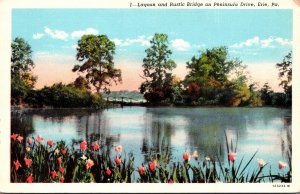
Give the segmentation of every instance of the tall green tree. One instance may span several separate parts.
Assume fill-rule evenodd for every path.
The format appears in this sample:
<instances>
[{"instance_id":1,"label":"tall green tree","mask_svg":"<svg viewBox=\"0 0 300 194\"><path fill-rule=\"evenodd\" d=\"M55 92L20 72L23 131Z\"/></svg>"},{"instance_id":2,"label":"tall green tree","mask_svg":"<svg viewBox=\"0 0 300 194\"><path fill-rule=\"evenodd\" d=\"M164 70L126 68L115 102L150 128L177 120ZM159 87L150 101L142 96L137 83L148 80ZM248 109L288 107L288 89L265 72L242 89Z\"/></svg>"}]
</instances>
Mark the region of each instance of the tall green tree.
<instances>
[{"instance_id":1,"label":"tall green tree","mask_svg":"<svg viewBox=\"0 0 300 194\"><path fill-rule=\"evenodd\" d=\"M234 104L240 104L241 101L246 101L250 96L248 89L246 84L247 78L244 73L245 68L240 60L236 59L230 59L228 55L228 51L226 47L217 47L201 52L199 56L193 56L191 60L187 64L187 68L189 71L188 75L185 78L184 83L187 89L187 94L193 94L187 98L193 101L201 100L201 103L212 104L230 104L230 100ZM231 79L232 75L235 75L235 77Z\"/></svg>"},{"instance_id":2,"label":"tall green tree","mask_svg":"<svg viewBox=\"0 0 300 194\"><path fill-rule=\"evenodd\" d=\"M265 105L273 105L273 100L274 92L271 87L270 87L268 82L266 82L263 86L260 91L261 95L261 99L262 99Z\"/></svg>"},{"instance_id":3,"label":"tall green tree","mask_svg":"<svg viewBox=\"0 0 300 194\"><path fill-rule=\"evenodd\" d=\"M11 44L11 50L12 48L11 57L11 92L12 104L20 104L26 97L29 91L33 89L37 79L37 77L33 75L31 71L34 67L34 63L32 59L32 53L31 46L22 38L19 37L15 38Z\"/></svg>"},{"instance_id":4,"label":"tall green tree","mask_svg":"<svg viewBox=\"0 0 300 194\"><path fill-rule=\"evenodd\" d=\"M277 63L276 66L278 68L279 72L279 78L281 81L279 85L283 87L283 88L286 93L290 86L291 88L292 74L292 52L290 52L282 59L284 60L280 63Z\"/></svg>"},{"instance_id":5,"label":"tall green tree","mask_svg":"<svg viewBox=\"0 0 300 194\"><path fill-rule=\"evenodd\" d=\"M143 78L146 80L141 84L140 91L143 94L147 101L154 103L158 103L172 98L172 82L174 78L171 71L176 67L176 63L170 58L172 51L168 47L168 35L160 33L155 33L153 38L150 41L151 46L145 50L147 56L143 60Z\"/></svg>"},{"instance_id":6,"label":"tall green tree","mask_svg":"<svg viewBox=\"0 0 300 194\"><path fill-rule=\"evenodd\" d=\"M122 81L121 74L121 70L114 67L114 62L115 46L114 42L109 39L106 35L83 35L78 42L77 53L76 58L81 64L75 65L72 71L75 72L79 72L84 74L86 79L93 85L99 94L101 90L105 91L109 91L109 86L111 86L113 82L117 84Z\"/></svg>"},{"instance_id":7,"label":"tall green tree","mask_svg":"<svg viewBox=\"0 0 300 194\"><path fill-rule=\"evenodd\" d=\"M281 81L279 85L283 87L285 95L285 106L291 106L292 102L292 51L291 51L284 57L282 62L281 63L277 63L276 66L278 68L279 72L279 78Z\"/></svg>"},{"instance_id":8,"label":"tall green tree","mask_svg":"<svg viewBox=\"0 0 300 194\"><path fill-rule=\"evenodd\" d=\"M12 50L11 61L11 74L15 76L19 76L23 73L29 72L34 66L34 63L32 59L32 53L31 46L22 38L18 37L14 39L11 45Z\"/></svg>"}]
</instances>

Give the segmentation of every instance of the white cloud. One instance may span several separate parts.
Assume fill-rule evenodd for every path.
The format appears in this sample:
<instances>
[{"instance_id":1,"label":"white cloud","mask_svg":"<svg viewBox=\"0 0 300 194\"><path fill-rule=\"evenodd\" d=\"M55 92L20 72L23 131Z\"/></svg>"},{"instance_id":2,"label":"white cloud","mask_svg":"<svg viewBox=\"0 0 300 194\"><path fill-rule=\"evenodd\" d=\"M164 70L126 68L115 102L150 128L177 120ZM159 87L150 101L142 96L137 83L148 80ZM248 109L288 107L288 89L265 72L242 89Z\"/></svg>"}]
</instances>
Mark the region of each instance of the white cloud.
<instances>
[{"instance_id":1,"label":"white cloud","mask_svg":"<svg viewBox=\"0 0 300 194\"><path fill-rule=\"evenodd\" d=\"M123 41L120 39L116 38L112 40L115 44L116 45L118 46L122 44Z\"/></svg>"},{"instance_id":2,"label":"white cloud","mask_svg":"<svg viewBox=\"0 0 300 194\"><path fill-rule=\"evenodd\" d=\"M255 46L259 46L263 48L274 48L277 46L279 46L292 45L292 41L289 40L284 38L278 37L273 37L271 36L265 39L262 39L257 36L254 36L256 37L247 40L243 42L237 43L234 44L229 47L234 48L239 48Z\"/></svg>"},{"instance_id":3,"label":"white cloud","mask_svg":"<svg viewBox=\"0 0 300 194\"><path fill-rule=\"evenodd\" d=\"M235 48L241 48L246 46L247 47L253 46L254 45L258 45L260 41L260 38L257 36L254 37L254 38L246 40L246 41L240 43L236 43L236 44L230 46L230 47Z\"/></svg>"},{"instance_id":4,"label":"white cloud","mask_svg":"<svg viewBox=\"0 0 300 194\"><path fill-rule=\"evenodd\" d=\"M190 43L182 39L174 39L176 40L172 40L171 43L173 48L178 51L185 51L189 50L191 46Z\"/></svg>"},{"instance_id":5,"label":"white cloud","mask_svg":"<svg viewBox=\"0 0 300 194\"><path fill-rule=\"evenodd\" d=\"M61 40L65 40L65 41L67 40L69 35L65 32L61 30L53 30L47 27L45 27L44 32L52 37L52 38Z\"/></svg>"},{"instance_id":6,"label":"white cloud","mask_svg":"<svg viewBox=\"0 0 300 194\"><path fill-rule=\"evenodd\" d=\"M99 31L93 28L88 28L84 30L73 31L71 34L72 39L81 38L83 35L88 34L92 34L96 35L99 34Z\"/></svg>"},{"instance_id":7,"label":"white cloud","mask_svg":"<svg viewBox=\"0 0 300 194\"><path fill-rule=\"evenodd\" d=\"M35 33L37 34L33 34L32 38L35 39L40 39L46 34L40 33Z\"/></svg>"},{"instance_id":8,"label":"white cloud","mask_svg":"<svg viewBox=\"0 0 300 194\"><path fill-rule=\"evenodd\" d=\"M132 39L128 38L124 40L120 39L117 38L113 39L113 42L118 46L130 46L134 44L139 44L141 46L150 46L150 39L153 37L151 36L146 37L145 35L141 35L136 38Z\"/></svg>"}]
</instances>

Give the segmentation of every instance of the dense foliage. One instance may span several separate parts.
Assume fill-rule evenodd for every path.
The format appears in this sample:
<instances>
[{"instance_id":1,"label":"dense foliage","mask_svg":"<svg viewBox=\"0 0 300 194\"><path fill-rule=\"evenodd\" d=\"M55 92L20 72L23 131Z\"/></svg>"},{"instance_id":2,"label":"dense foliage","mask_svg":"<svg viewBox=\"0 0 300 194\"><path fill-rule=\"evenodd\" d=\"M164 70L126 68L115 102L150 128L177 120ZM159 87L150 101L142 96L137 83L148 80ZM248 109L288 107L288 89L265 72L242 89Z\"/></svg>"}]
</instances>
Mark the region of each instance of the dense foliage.
<instances>
[{"instance_id":1,"label":"dense foliage","mask_svg":"<svg viewBox=\"0 0 300 194\"><path fill-rule=\"evenodd\" d=\"M31 90L25 98L25 102L32 105L40 107L50 106L51 107L83 107L100 108L105 107L105 103L103 99L102 100L102 95L97 93L93 94L89 91L85 89L75 87L75 84L70 84L66 85L61 83L57 83L50 86L51 87L46 86L39 90Z\"/></svg>"},{"instance_id":2,"label":"dense foliage","mask_svg":"<svg viewBox=\"0 0 300 194\"><path fill-rule=\"evenodd\" d=\"M32 68L34 67L34 63L32 59L32 51L30 45L22 38L17 37L13 41L11 45L12 50L11 61L11 92L12 104L20 104L34 86L37 79L31 72Z\"/></svg>"},{"instance_id":3,"label":"dense foliage","mask_svg":"<svg viewBox=\"0 0 300 194\"><path fill-rule=\"evenodd\" d=\"M151 46L145 50L147 56L143 60L143 72L145 81L141 84L140 91L144 96L147 101L151 103L158 104L162 102L170 102L172 98L170 97L173 92L172 83L173 77L171 72L176 66L175 62L171 58L170 60L171 51L168 47L168 37L166 34L162 34L156 33L150 42Z\"/></svg>"},{"instance_id":4,"label":"dense foliage","mask_svg":"<svg viewBox=\"0 0 300 194\"><path fill-rule=\"evenodd\" d=\"M102 90L107 91L109 90L108 86L111 86L111 81L116 83L121 82L121 70L114 68L113 56L115 52L115 46L114 42L110 40L106 35L83 35L79 41L78 40L77 54L76 56L78 61L82 63L75 65L72 71L77 72L84 73L85 77L88 81L90 83L96 88L97 94Z\"/></svg>"},{"instance_id":5,"label":"dense foliage","mask_svg":"<svg viewBox=\"0 0 300 194\"><path fill-rule=\"evenodd\" d=\"M279 72L280 85L283 89L283 92L274 92L267 82L263 87L258 88L256 83L251 83L245 66L240 60L229 58L227 47L217 47L205 50L194 56L187 63L188 74L183 80L173 75L172 70L176 67L176 63L170 58L172 53L168 46L168 36L165 34L156 33L150 41L150 47L145 50L146 56L143 60L143 77L145 81L140 85L140 92L146 100L149 105L178 105L251 106L273 106L290 107L292 103L292 51L284 57L282 62L275 64ZM11 71L11 95L12 105L46 106L57 107L101 107L105 104L100 91L109 92L109 87L113 82L117 84L121 81L121 70L114 67L114 62L115 44L105 35L85 35L78 41L77 54L77 59L80 63L71 70L80 74L72 83L68 84L56 83L49 87L47 86L39 90L34 88L37 77L33 75L31 71L34 67L34 63L32 59L32 51L30 46L23 38L17 38L12 42ZM131 100L133 99L125 93L121 98L127 98ZM117 98L114 92L114 95L104 95L107 99L110 97ZM96 94L93 94L92 89L96 89Z\"/></svg>"},{"instance_id":6,"label":"dense foliage","mask_svg":"<svg viewBox=\"0 0 300 194\"><path fill-rule=\"evenodd\" d=\"M247 75L245 72L245 66L243 66L241 61L229 59L228 52L226 47L218 47L216 48L208 49L200 54L198 57L194 56L187 64L189 72L184 81L186 88L185 92L186 96L186 102L188 103L202 105L228 105L232 106L247 105L252 105L249 101L251 94L247 84Z\"/></svg>"}]
</instances>

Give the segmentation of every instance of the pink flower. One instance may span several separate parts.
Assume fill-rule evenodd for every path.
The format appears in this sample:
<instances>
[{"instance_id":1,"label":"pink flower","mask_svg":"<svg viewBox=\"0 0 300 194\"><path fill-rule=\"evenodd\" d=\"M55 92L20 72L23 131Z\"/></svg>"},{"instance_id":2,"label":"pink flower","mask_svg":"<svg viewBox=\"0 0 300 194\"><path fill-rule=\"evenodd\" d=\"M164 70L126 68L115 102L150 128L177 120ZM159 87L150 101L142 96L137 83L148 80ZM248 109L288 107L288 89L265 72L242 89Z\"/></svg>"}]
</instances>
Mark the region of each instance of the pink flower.
<instances>
[{"instance_id":1,"label":"pink flower","mask_svg":"<svg viewBox=\"0 0 300 194\"><path fill-rule=\"evenodd\" d=\"M62 175L64 172L64 168L60 166L59 169L59 171Z\"/></svg>"},{"instance_id":2,"label":"pink flower","mask_svg":"<svg viewBox=\"0 0 300 194\"><path fill-rule=\"evenodd\" d=\"M122 152L122 146L120 145L118 146L116 146L115 151L118 153Z\"/></svg>"},{"instance_id":3,"label":"pink flower","mask_svg":"<svg viewBox=\"0 0 300 194\"><path fill-rule=\"evenodd\" d=\"M32 183L34 179L34 178L31 173L30 176L28 176L26 180L28 184L29 183Z\"/></svg>"},{"instance_id":4,"label":"pink flower","mask_svg":"<svg viewBox=\"0 0 300 194\"><path fill-rule=\"evenodd\" d=\"M87 160L86 161L86 168L87 170L93 166L94 164L93 160L89 159Z\"/></svg>"},{"instance_id":5,"label":"pink flower","mask_svg":"<svg viewBox=\"0 0 300 194\"><path fill-rule=\"evenodd\" d=\"M145 168L142 166L140 166L138 170L139 174L142 175L145 173Z\"/></svg>"},{"instance_id":6,"label":"pink flower","mask_svg":"<svg viewBox=\"0 0 300 194\"><path fill-rule=\"evenodd\" d=\"M111 174L111 170L108 168L107 167L106 173L109 177Z\"/></svg>"},{"instance_id":7,"label":"pink flower","mask_svg":"<svg viewBox=\"0 0 300 194\"><path fill-rule=\"evenodd\" d=\"M96 142L93 146L93 150L95 151L99 150L100 147Z\"/></svg>"},{"instance_id":8,"label":"pink flower","mask_svg":"<svg viewBox=\"0 0 300 194\"><path fill-rule=\"evenodd\" d=\"M228 160L232 162L234 162L236 158L236 153L230 152L228 155Z\"/></svg>"},{"instance_id":9,"label":"pink flower","mask_svg":"<svg viewBox=\"0 0 300 194\"><path fill-rule=\"evenodd\" d=\"M68 152L67 151L66 149L62 149L61 151L62 155L64 155Z\"/></svg>"},{"instance_id":10,"label":"pink flower","mask_svg":"<svg viewBox=\"0 0 300 194\"><path fill-rule=\"evenodd\" d=\"M190 157L189 153L187 152L186 151L183 155L183 158L185 162L188 162Z\"/></svg>"},{"instance_id":11,"label":"pink flower","mask_svg":"<svg viewBox=\"0 0 300 194\"><path fill-rule=\"evenodd\" d=\"M58 155L60 151L59 150L57 147L54 152L55 155Z\"/></svg>"},{"instance_id":12,"label":"pink flower","mask_svg":"<svg viewBox=\"0 0 300 194\"><path fill-rule=\"evenodd\" d=\"M64 179L65 180L63 176L60 178L60 183L64 183Z\"/></svg>"},{"instance_id":13,"label":"pink flower","mask_svg":"<svg viewBox=\"0 0 300 194\"><path fill-rule=\"evenodd\" d=\"M266 162L262 159L258 159L257 161L260 168L263 168L265 166Z\"/></svg>"},{"instance_id":14,"label":"pink flower","mask_svg":"<svg viewBox=\"0 0 300 194\"><path fill-rule=\"evenodd\" d=\"M16 141L18 134L14 134L14 132L11 136L11 140L12 138L15 142Z\"/></svg>"},{"instance_id":15,"label":"pink flower","mask_svg":"<svg viewBox=\"0 0 300 194\"><path fill-rule=\"evenodd\" d=\"M175 182L171 179L169 179L168 182L169 183L171 184Z\"/></svg>"},{"instance_id":16,"label":"pink flower","mask_svg":"<svg viewBox=\"0 0 300 194\"><path fill-rule=\"evenodd\" d=\"M47 146L48 144L50 148L53 146L53 142L50 138L47 142Z\"/></svg>"},{"instance_id":17,"label":"pink flower","mask_svg":"<svg viewBox=\"0 0 300 194\"><path fill-rule=\"evenodd\" d=\"M59 164L63 163L62 162L62 157L61 157L57 158L58 165Z\"/></svg>"},{"instance_id":18,"label":"pink flower","mask_svg":"<svg viewBox=\"0 0 300 194\"><path fill-rule=\"evenodd\" d=\"M121 159L118 157L117 156L114 160L117 165L121 164Z\"/></svg>"},{"instance_id":19,"label":"pink flower","mask_svg":"<svg viewBox=\"0 0 300 194\"><path fill-rule=\"evenodd\" d=\"M80 148L83 152L84 151L87 149L87 143L88 142L84 141L80 143Z\"/></svg>"},{"instance_id":20,"label":"pink flower","mask_svg":"<svg viewBox=\"0 0 300 194\"><path fill-rule=\"evenodd\" d=\"M25 156L24 160L25 164L29 169L32 163L32 159L27 159Z\"/></svg>"},{"instance_id":21,"label":"pink flower","mask_svg":"<svg viewBox=\"0 0 300 194\"><path fill-rule=\"evenodd\" d=\"M156 161L152 161L154 162L150 162L149 164L149 168L153 173L155 170L157 165Z\"/></svg>"},{"instance_id":22,"label":"pink flower","mask_svg":"<svg viewBox=\"0 0 300 194\"><path fill-rule=\"evenodd\" d=\"M27 143L30 145L31 145L33 141L30 137L27 139Z\"/></svg>"},{"instance_id":23,"label":"pink flower","mask_svg":"<svg viewBox=\"0 0 300 194\"><path fill-rule=\"evenodd\" d=\"M41 144L43 143L43 139L42 139L41 135L38 135L36 140L37 140L38 143Z\"/></svg>"},{"instance_id":24,"label":"pink flower","mask_svg":"<svg viewBox=\"0 0 300 194\"><path fill-rule=\"evenodd\" d=\"M25 148L26 152L30 152L31 148L30 150L30 147L27 147Z\"/></svg>"},{"instance_id":25,"label":"pink flower","mask_svg":"<svg viewBox=\"0 0 300 194\"><path fill-rule=\"evenodd\" d=\"M193 152L193 158L196 160L198 160L198 156L199 158L198 153L196 150Z\"/></svg>"},{"instance_id":26,"label":"pink flower","mask_svg":"<svg viewBox=\"0 0 300 194\"><path fill-rule=\"evenodd\" d=\"M285 168L287 165L285 162L279 161L278 166L279 169Z\"/></svg>"},{"instance_id":27,"label":"pink flower","mask_svg":"<svg viewBox=\"0 0 300 194\"><path fill-rule=\"evenodd\" d=\"M54 179L58 176L55 170L51 171L51 178Z\"/></svg>"},{"instance_id":28,"label":"pink flower","mask_svg":"<svg viewBox=\"0 0 300 194\"><path fill-rule=\"evenodd\" d=\"M21 143L23 139L23 137L22 136L18 136L17 140Z\"/></svg>"},{"instance_id":29,"label":"pink flower","mask_svg":"<svg viewBox=\"0 0 300 194\"><path fill-rule=\"evenodd\" d=\"M21 168L21 165L18 160L17 160L13 162L15 166L15 167L16 172L19 168L20 166Z\"/></svg>"}]
</instances>

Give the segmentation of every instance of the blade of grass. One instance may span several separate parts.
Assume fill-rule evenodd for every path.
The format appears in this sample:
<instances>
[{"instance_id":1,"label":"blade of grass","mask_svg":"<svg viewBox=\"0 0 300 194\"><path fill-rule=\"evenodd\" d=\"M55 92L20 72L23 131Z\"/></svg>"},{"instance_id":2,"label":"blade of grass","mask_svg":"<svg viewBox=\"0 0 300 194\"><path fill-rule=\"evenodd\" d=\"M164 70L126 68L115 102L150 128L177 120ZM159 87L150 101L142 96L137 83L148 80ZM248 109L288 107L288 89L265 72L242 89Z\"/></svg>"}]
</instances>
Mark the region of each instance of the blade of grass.
<instances>
[{"instance_id":1,"label":"blade of grass","mask_svg":"<svg viewBox=\"0 0 300 194\"><path fill-rule=\"evenodd\" d=\"M236 172L236 175L238 175L238 173L244 158L244 156L243 156L240 162Z\"/></svg>"},{"instance_id":2,"label":"blade of grass","mask_svg":"<svg viewBox=\"0 0 300 194\"><path fill-rule=\"evenodd\" d=\"M241 175L244 171L248 166L255 156L257 154L258 150L253 154L253 155L246 165L241 172Z\"/></svg>"},{"instance_id":3,"label":"blade of grass","mask_svg":"<svg viewBox=\"0 0 300 194\"><path fill-rule=\"evenodd\" d=\"M224 170L218 156L217 154L217 157L221 171L222 174L225 180L225 175Z\"/></svg>"},{"instance_id":4,"label":"blade of grass","mask_svg":"<svg viewBox=\"0 0 300 194\"><path fill-rule=\"evenodd\" d=\"M224 129L225 137L226 144L227 152L227 156L229 153L229 146L226 132ZM228 165L230 165L230 162L228 157Z\"/></svg>"},{"instance_id":5,"label":"blade of grass","mask_svg":"<svg viewBox=\"0 0 300 194\"><path fill-rule=\"evenodd\" d=\"M237 137L236 142L235 151L233 152L237 153L237 149L238 141L238 134L237 132Z\"/></svg>"}]
</instances>

